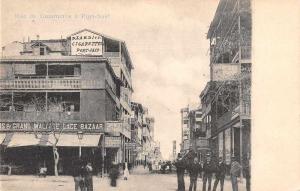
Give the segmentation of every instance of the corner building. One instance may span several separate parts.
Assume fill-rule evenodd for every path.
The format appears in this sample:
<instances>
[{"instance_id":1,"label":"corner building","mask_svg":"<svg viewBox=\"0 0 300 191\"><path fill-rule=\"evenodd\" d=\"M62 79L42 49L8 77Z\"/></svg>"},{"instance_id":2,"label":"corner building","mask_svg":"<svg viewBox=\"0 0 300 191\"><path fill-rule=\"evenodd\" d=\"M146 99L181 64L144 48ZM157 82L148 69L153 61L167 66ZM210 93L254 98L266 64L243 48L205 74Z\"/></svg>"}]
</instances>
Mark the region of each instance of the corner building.
<instances>
[{"instance_id":1,"label":"corner building","mask_svg":"<svg viewBox=\"0 0 300 191\"><path fill-rule=\"evenodd\" d=\"M84 29L69 36L65 39L33 40L26 42L13 42L2 48L2 57L0 63L0 88L1 92L0 107L0 126L1 164L8 164L13 167L12 174L35 174L40 167L47 167L48 174L54 174L54 163L52 149L54 143L58 150L59 156L58 168L59 174L72 174L72 161L79 157L92 162L96 174L106 172L113 160L120 163L128 160L124 144L131 140L130 125L128 119L131 113L131 95L133 91L131 81L131 72L133 68L129 54L124 41L118 40L90 30ZM56 145L54 134L59 138Z\"/></svg>"}]
</instances>

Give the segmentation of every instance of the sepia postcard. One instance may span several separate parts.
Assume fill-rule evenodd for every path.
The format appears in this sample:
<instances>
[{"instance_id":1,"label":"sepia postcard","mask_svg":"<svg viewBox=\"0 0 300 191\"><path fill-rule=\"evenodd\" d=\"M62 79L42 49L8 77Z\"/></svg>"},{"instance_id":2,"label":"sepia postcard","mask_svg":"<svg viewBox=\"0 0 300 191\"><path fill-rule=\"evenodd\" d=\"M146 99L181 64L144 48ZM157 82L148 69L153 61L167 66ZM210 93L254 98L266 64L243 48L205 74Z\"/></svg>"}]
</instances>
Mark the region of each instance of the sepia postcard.
<instances>
[{"instance_id":1,"label":"sepia postcard","mask_svg":"<svg viewBox=\"0 0 300 191\"><path fill-rule=\"evenodd\" d=\"M236 191L287 190L300 191L300 10L300 1L294 0L289 2L265 0L158 0L154 1L144 0L113 1L109 0L67 0L63 1L55 0L1 0L0 113L0 191L65 191L69 190L82 191L114 190L135 191L169 190L178 191Z\"/></svg>"}]
</instances>

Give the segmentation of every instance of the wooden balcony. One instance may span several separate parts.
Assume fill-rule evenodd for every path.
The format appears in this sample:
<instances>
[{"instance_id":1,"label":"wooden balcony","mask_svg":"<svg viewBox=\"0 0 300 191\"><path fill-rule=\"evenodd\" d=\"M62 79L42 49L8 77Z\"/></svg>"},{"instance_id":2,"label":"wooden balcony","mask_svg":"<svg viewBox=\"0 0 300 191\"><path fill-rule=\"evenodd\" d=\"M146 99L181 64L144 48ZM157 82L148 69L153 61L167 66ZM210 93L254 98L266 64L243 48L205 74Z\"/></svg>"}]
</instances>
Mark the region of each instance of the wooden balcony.
<instances>
[{"instance_id":1,"label":"wooden balcony","mask_svg":"<svg viewBox=\"0 0 300 191\"><path fill-rule=\"evenodd\" d=\"M104 89L105 87L104 83L100 81L94 80L69 79L15 79L11 80L0 80L0 89L6 90L23 89L74 89Z\"/></svg>"}]
</instances>

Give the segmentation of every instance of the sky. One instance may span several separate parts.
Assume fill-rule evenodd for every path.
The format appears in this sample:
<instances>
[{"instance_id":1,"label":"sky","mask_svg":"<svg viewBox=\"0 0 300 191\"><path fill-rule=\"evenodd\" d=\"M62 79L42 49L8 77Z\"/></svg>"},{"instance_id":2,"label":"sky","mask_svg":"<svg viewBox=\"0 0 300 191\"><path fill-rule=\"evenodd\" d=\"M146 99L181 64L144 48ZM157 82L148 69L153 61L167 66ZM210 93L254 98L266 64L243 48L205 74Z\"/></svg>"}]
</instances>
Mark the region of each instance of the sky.
<instances>
[{"instance_id":1,"label":"sky","mask_svg":"<svg viewBox=\"0 0 300 191\"><path fill-rule=\"evenodd\" d=\"M47 0L43 1L33 0L29 1L3 0L1 4L1 47L10 42L31 39L36 39L37 34L42 39L53 39L65 37L82 29L87 28L125 41L134 65L132 76L134 91L133 100L142 104L149 109L149 114L155 118L155 140L159 142L163 156L167 159L172 151L172 141L177 140L177 152L179 152L179 143L181 139L181 128L180 109L189 105L194 107L200 104L199 96L209 78L209 42L205 37L217 7L219 0L178 0L152 1L148 0L138 1L134 0L122 1L103 0L98 1L94 0L84 1L75 0L71 1Z\"/></svg>"}]
</instances>

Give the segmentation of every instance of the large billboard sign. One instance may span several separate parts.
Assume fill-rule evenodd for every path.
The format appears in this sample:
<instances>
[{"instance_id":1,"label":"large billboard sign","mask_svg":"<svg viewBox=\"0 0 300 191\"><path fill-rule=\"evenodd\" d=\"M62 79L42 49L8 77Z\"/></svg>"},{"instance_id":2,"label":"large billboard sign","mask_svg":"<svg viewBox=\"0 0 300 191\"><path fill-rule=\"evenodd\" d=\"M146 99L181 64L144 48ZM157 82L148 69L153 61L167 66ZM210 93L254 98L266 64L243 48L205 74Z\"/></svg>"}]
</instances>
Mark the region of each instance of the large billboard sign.
<instances>
[{"instance_id":1,"label":"large billboard sign","mask_svg":"<svg viewBox=\"0 0 300 191\"><path fill-rule=\"evenodd\" d=\"M104 124L102 123L68 123L48 122L0 122L0 131L8 132L13 131L13 132L17 131L26 132L43 131L47 132L53 131L72 132L76 132L80 131L85 132L104 132Z\"/></svg>"},{"instance_id":2,"label":"large billboard sign","mask_svg":"<svg viewBox=\"0 0 300 191\"><path fill-rule=\"evenodd\" d=\"M83 31L79 33L77 33L71 36L71 55L84 55L101 56L103 53L103 40L102 36L92 32L88 31Z\"/></svg>"}]
</instances>

